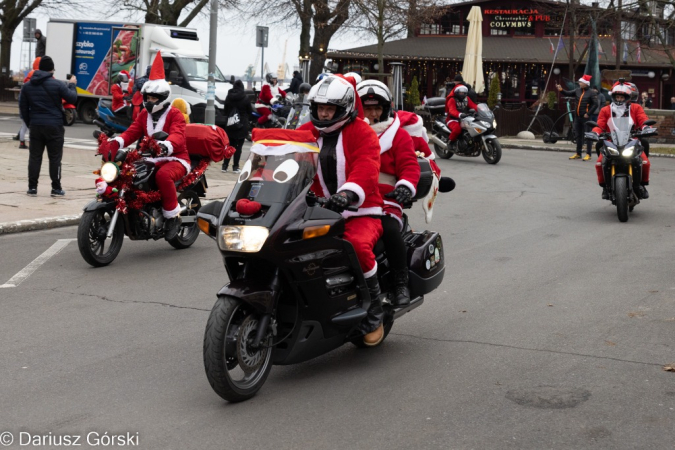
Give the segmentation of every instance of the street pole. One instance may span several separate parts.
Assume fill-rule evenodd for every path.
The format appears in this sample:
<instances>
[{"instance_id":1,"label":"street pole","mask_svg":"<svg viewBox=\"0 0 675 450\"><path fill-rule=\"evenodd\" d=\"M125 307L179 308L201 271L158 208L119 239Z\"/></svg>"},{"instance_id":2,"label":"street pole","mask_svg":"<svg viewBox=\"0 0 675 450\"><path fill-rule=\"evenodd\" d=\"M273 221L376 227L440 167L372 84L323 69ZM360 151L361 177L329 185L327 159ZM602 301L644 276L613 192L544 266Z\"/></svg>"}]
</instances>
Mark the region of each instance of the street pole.
<instances>
[{"instance_id":1,"label":"street pole","mask_svg":"<svg viewBox=\"0 0 675 450\"><path fill-rule=\"evenodd\" d=\"M261 83L260 90L262 90L262 87L265 79L264 68L264 48L266 47L262 47L261 50Z\"/></svg>"},{"instance_id":2,"label":"street pole","mask_svg":"<svg viewBox=\"0 0 675 450\"><path fill-rule=\"evenodd\" d=\"M209 46L208 79L206 99L207 99L207 104L205 112L205 124L215 124L215 79L216 61L217 39L218 0L211 0L210 9L210 33Z\"/></svg>"},{"instance_id":3,"label":"street pole","mask_svg":"<svg viewBox=\"0 0 675 450\"><path fill-rule=\"evenodd\" d=\"M616 60L615 69L618 70L621 68L622 48L622 25L621 20L622 0L618 0L618 6L617 23L615 27L615 32L616 36L615 40L616 50Z\"/></svg>"}]
</instances>

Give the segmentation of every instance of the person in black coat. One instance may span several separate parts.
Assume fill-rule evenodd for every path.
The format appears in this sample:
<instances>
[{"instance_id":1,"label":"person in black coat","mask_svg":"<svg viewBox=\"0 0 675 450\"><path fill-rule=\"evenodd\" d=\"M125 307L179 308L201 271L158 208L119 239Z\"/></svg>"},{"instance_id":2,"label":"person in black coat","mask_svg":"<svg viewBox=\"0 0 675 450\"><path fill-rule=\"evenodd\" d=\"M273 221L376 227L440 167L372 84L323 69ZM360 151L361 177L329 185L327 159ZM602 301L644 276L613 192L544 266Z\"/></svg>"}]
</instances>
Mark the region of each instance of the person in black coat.
<instances>
[{"instance_id":1,"label":"person in black coat","mask_svg":"<svg viewBox=\"0 0 675 450\"><path fill-rule=\"evenodd\" d=\"M293 74L293 78L292 78L288 92L292 93L296 95L299 93L299 88L303 81L302 77L299 71L294 71Z\"/></svg>"},{"instance_id":2,"label":"person in black coat","mask_svg":"<svg viewBox=\"0 0 675 450\"><path fill-rule=\"evenodd\" d=\"M236 80L229 91L225 100L224 113L228 119L228 123L225 129L228 135L230 141L230 145L236 150L233 156L233 173L240 173L239 162L244 142L249 132L250 127L249 122L249 118L252 113L252 107L251 102L244 90L244 86L242 80ZM231 120L231 114L236 111L239 119L238 123L229 124ZM230 159L223 159L222 172L227 172Z\"/></svg>"},{"instance_id":3,"label":"person in black coat","mask_svg":"<svg viewBox=\"0 0 675 450\"><path fill-rule=\"evenodd\" d=\"M576 118L574 123L576 134L576 154L568 159L582 159L581 155L583 151L584 137L586 131L586 122L590 120L593 115L599 113L600 107L598 100L597 90L589 89L592 76L588 75L584 75L578 81L580 87L573 90L564 90L560 85L556 85L559 92L566 96L573 96L577 99ZM591 159L592 143L589 139L587 143L587 154L582 160L587 161Z\"/></svg>"},{"instance_id":4,"label":"person in black coat","mask_svg":"<svg viewBox=\"0 0 675 450\"><path fill-rule=\"evenodd\" d=\"M35 58L45 56L46 48L46 36L43 35L40 29L36 29L35 32L34 36L37 42L35 54Z\"/></svg>"},{"instance_id":5,"label":"person in black coat","mask_svg":"<svg viewBox=\"0 0 675 450\"><path fill-rule=\"evenodd\" d=\"M29 82L22 87L19 98L20 114L22 119L30 129L30 136L28 174L28 196L37 196L37 188L44 150L46 145L49 162L49 171L52 184L51 197L62 197L66 193L62 190L60 178L64 140L63 111L62 100L74 105L77 100L76 79L74 75L67 83L53 78L54 68L54 61L48 56L43 56L39 64L39 69L35 71Z\"/></svg>"}]
</instances>

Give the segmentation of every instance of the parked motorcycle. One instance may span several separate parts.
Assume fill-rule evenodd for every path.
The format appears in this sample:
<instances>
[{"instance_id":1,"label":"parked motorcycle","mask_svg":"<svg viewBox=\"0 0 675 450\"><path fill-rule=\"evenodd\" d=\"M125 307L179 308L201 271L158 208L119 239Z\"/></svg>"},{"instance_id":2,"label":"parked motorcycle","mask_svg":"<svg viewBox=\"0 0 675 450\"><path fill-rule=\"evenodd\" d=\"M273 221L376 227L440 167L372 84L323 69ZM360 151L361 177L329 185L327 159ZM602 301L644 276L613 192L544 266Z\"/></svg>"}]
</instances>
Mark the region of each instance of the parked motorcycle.
<instances>
[{"instance_id":1,"label":"parked motorcycle","mask_svg":"<svg viewBox=\"0 0 675 450\"><path fill-rule=\"evenodd\" d=\"M156 164L143 158L152 156L153 140L164 141L169 135L164 132L156 132L151 139L145 138L139 149L127 150L119 149L113 161L103 162L99 174L105 184L101 183L105 191L87 205L81 218L77 236L80 253L86 262L95 267L101 267L110 264L120 252L125 234L132 240L162 239L164 235L164 218L162 212L161 199L155 182ZM208 186L204 172L208 166L210 159L191 155L192 171L181 180L177 186L178 200L181 210L182 227L177 236L167 242L176 249L188 248L195 242L199 234L199 229L194 221L201 206L200 198L204 197ZM107 138L101 135L100 142Z\"/></svg>"},{"instance_id":2,"label":"parked motorcycle","mask_svg":"<svg viewBox=\"0 0 675 450\"><path fill-rule=\"evenodd\" d=\"M435 97L428 100L424 108L430 113L432 122L432 134L429 140L434 143L435 152L442 158L448 159L455 155L469 157L476 157L482 154L487 164L497 164L502 157L502 149L497 137L494 133L497 125L492 112L486 104L480 103L477 111L470 110L470 114L461 119L460 125L463 130L455 142L449 142L450 131L446 124L445 103L445 97Z\"/></svg>"},{"instance_id":3,"label":"parked motorcycle","mask_svg":"<svg viewBox=\"0 0 675 450\"><path fill-rule=\"evenodd\" d=\"M132 123L132 118L125 113L123 114L116 114L112 109L112 100L101 98L98 103L98 107L96 111L98 116L99 117L92 122L100 128L94 131L94 137L98 138L99 133L104 133L110 137L114 134L126 131Z\"/></svg>"},{"instance_id":4,"label":"parked motorcycle","mask_svg":"<svg viewBox=\"0 0 675 450\"><path fill-rule=\"evenodd\" d=\"M62 105L64 109L65 119L66 119L65 124L67 126L72 126L77 119L77 115L76 106L66 102L62 99Z\"/></svg>"},{"instance_id":5,"label":"parked motorcycle","mask_svg":"<svg viewBox=\"0 0 675 450\"><path fill-rule=\"evenodd\" d=\"M629 218L628 213L633 211L636 205L640 203L641 198L639 194L641 185L642 167L641 155L644 151L639 139L657 135L657 129L649 127L642 130L632 131L634 123L629 114L627 117L612 117L608 122L609 132L598 135L592 132L585 133L585 138L594 141L602 140L603 167L609 200L616 206L619 222L627 222ZM656 120L647 120L644 125L654 125ZM587 125L594 127L598 126L596 122L588 121Z\"/></svg>"},{"instance_id":6,"label":"parked motorcycle","mask_svg":"<svg viewBox=\"0 0 675 450\"><path fill-rule=\"evenodd\" d=\"M230 282L220 290L206 325L203 352L206 375L214 391L225 400L236 402L249 399L262 387L273 365L295 364L317 357L350 342L358 347L363 347L363 333L356 327L366 316L371 299L353 247L342 238L345 221L342 215L322 207L327 200L315 197L310 187L317 168L318 151L287 146L284 154L275 146L266 154L252 151L227 201L211 203L200 210L196 218L200 229L217 241ZM404 215L403 237L408 249L411 302L407 307L393 307L390 301L393 295L394 282L382 241L378 242L374 250L378 264L378 276L382 292L386 295L384 324L385 336L390 332L396 320L423 303L425 295L437 288L443 280L445 265L444 248L440 234L432 231L412 231ZM432 174L427 160L419 160L424 173L415 198L423 198L430 188ZM259 210L241 210L251 202L257 203Z\"/></svg>"}]
</instances>

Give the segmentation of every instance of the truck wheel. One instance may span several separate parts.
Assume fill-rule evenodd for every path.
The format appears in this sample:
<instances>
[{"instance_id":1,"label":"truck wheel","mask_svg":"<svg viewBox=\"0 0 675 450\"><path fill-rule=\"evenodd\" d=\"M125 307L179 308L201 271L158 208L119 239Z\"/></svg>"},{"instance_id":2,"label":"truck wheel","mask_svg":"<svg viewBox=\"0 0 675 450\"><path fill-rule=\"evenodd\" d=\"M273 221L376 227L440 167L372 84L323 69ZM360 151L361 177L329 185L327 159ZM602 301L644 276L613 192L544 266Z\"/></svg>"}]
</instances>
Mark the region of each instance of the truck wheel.
<instances>
[{"instance_id":1,"label":"truck wheel","mask_svg":"<svg viewBox=\"0 0 675 450\"><path fill-rule=\"evenodd\" d=\"M78 107L78 115L84 123L88 124L92 124L97 117L97 103L91 100L87 100L82 102Z\"/></svg>"}]
</instances>

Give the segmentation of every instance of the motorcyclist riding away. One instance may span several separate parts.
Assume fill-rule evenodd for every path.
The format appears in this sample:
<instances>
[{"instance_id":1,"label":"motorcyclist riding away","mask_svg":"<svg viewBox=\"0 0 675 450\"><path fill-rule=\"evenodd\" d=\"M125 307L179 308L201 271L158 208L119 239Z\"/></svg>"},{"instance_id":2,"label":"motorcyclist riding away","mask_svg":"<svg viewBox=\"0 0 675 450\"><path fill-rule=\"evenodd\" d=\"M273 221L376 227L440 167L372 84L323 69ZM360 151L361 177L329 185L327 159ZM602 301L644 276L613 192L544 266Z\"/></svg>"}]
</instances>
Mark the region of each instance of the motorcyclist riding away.
<instances>
[{"instance_id":1,"label":"motorcyclist riding away","mask_svg":"<svg viewBox=\"0 0 675 450\"><path fill-rule=\"evenodd\" d=\"M258 103L268 106L257 107L257 112L261 114L261 116L258 120L258 124L262 125L269 121L272 111L269 107L278 101L279 97L284 98L286 97L286 92L279 88L277 77L270 73L266 74L266 81L262 87L258 99Z\"/></svg>"},{"instance_id":2,"label":"motorcyclist riding away","mask_svg":"<svg viewBox=\"0 0 675 450\"><path fill-rule=\"evenodd\" d=\"M363 105L364 115L379 138L380 146L380 163L379 190L384 199L384 214L381 218L383 230L383 238L389 260L394 274L395 294L392 302L393 306L404 306L410 303L410 293L408 287L407 249L401 234L403 208L411 205L420 177L420 169L412 138L402 127L402 122L397 113L392 111L392 96L387 86L377 80L366 80L356 86Z\"/></svg>"},{"instance_id":3,"label":"motorcyclist riding away","mask_svg":"<svg viewBox=\"0 0 675 450\"><path fill-rule=\"evenodd\" d=\"M469 110L477 110L478 106L468 97L468 88L463 85L458 85L453 89L446 102L447 125L451 132L449 139L450 142L455 142L461 133L461 128L460 121L469 114Z\"/></svg>"},{"instance_id":4,"label":"motorcyclist riding away","mask_svg":"<svg viewBox=\"0 0 675 450\"><path fill-rule=\"evenodd\" d=\"M630 102L631 90L628 85L617 82L613 87L611 93L612 104L601 108L597 122L598 126L593 128L592 132L598 135L601 133L610 132L609 123L614 118L626 117L630 116L636 128L641 130L648 126L644 123L649 119L640 104ZM646 154L642 151L641 156L642 160L641 181L641 185L638 190L638 196L643 199L647 199L649 195L645 186L649 184L650 162ZM605 177L603 163L603 154L600 155L596 163L596 169L599 185L603 187L602 198L608 200L608 194L605 182Z\"/></svg>"}]
</instances>

